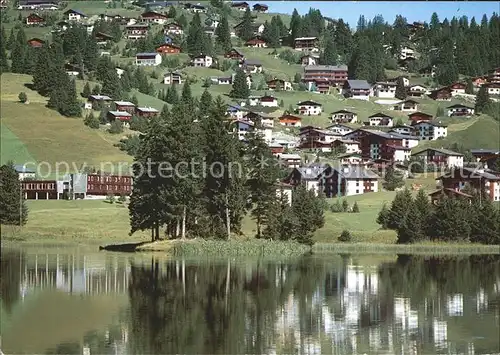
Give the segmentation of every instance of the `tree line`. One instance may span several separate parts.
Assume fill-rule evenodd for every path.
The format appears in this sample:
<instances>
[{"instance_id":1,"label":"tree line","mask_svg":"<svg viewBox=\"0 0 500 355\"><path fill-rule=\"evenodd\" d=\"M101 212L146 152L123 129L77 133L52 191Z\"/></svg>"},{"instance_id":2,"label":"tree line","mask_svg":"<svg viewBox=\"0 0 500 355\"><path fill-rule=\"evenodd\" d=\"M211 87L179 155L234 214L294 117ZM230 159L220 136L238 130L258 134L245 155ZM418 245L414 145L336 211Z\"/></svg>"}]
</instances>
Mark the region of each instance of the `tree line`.
<instances>
[{"instance_id":1,"label":"tree line","mask_svg":"<svg viewBox=\"0 0 500 355\"><path fill-rule=\"evenodd\" d=\"M226 105L219 96L214 101L206 89L196 106L190 92L184 89L178 102L170 111L166 105L160 116L150 121L136 148L134 168L134 183L129 208L132 234L140 230L151 230L152 240L160 239L160 230L164 230L168 238L209 237L229 239L231 235L240 233L244 216L249 213L255 221L257 229L256 237L283 240L293 240L311 245L313 232L324 225L324 205L322 200L303 187L294 190L291 206L278 184L281 169L259 132L260 123L256 121L255 128L247 134L246 144L238 140L237 135L228 133L232 130L231 121L226 119ZM171 167L179 167L175 174L159 174L162 170L161 162L168 162ZM182 162L203 161L205 168L201 165L181 167ZM148 174L141 173L141 169L149 163L150 170Z\"/></svg>"},{"instance_id":2,"label":"tree line","mask_svg":"<svg viewBox=\"0 0 500 355\"><path fill-rule=\"evenodd\" d=\"M414 198L408 188L397 193L390 206L384 204L377 218L377 223L384 229L389 229L397 231L397 242L402 244L419 242L429 240L436 241L471 242L487 244L500 244L500 209L483 193L470 188L464 190L473 198L449 197L442 195L436 205L431 204L427 195L421 188Z\"/></svg>"}]
</instances>

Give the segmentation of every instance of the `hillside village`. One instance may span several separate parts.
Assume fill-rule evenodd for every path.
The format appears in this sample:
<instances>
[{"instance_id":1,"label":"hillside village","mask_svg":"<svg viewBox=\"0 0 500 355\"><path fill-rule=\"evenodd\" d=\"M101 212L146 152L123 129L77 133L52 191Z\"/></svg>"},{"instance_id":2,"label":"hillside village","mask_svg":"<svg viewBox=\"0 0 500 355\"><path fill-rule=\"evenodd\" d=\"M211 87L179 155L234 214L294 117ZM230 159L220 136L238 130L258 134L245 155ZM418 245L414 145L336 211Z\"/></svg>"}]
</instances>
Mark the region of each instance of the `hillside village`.
<instances>
[{"instance_id":1,"label":"hillside village","mask_svg":"<svg viewBox=\"0 0 500 355\"><path fill-rule=\"evenodd\" d=\"M420 171L409 168L410 163L420 162L419 170L432 164L448 172L459 168L461 180L445 175L439 177L438 187L453 195L481 174L492 200L500 201L500 185L498 128L500 97L500 22L497 13L479 20L466 18L440 19L435 13L429 22L408 23L399 15L391 26L381 15L369 21L362 16L355 27L341 20L323 17L318 9L301 16L296 11L291 15L272 14L272 5L214 1L200 3L178 2L106 2L106 8L96 2L78 2L62 3L38 0L20 0L15 8L10 2L3 2L2 57L2 81L14 81L28 73L34 80L23 84L34 94L49 98L47 106L56 115L83 117L81 124L100 132L132 155L136 152L139 134L147 129L147 122L155 119L178 102L180 96L189 91L199 106L205 92L221 98L227 106L225 121L230 123L228 131L244 143L249 132L259 129L270 151L287 171L282 180L282 187L303 184L328 198L376 192L382 190L382 171L389 166L394 167L405 179ZM100 172L92 171L79 177L82 181L77 183L70 177L39 181L32 170L19 166L18 173L28 178L22 183L26 199L61 199L71 183L78 198L94 198L131 193L132 181L129 177L99 176ZM484 136L467 142L468 129L484 131ZM20 130L3 114L3 123L13 131ZM28 106L31 92L18 99ZM60 69L45 63L62 63ZM449 138L460 133L463 139ZM67 74L63 79L59 74L61 69Z\"/></svg>"}]
</instances>

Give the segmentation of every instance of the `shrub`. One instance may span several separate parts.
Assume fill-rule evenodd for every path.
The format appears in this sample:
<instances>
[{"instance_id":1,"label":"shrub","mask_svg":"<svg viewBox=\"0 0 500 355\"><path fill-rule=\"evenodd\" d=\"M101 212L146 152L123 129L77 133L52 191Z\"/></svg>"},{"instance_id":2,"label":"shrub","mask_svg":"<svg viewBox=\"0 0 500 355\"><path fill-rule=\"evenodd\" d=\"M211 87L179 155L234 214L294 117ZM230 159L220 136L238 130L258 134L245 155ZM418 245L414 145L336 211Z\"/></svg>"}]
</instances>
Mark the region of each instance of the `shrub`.
<instances>
[{"instance_id":1,"label":"shrub","mask_svg":"<svg viewBox=\"0 0 500 355\"><path fill-rule=\"evenodd\" d=\"M357 203L358 202L354 202L354 204L352 208L352 212L354 213L358 213L360 212L359 207Z\"/></svg>"},{"instance_id":2,"label":"shrub","mask_svg":"<svg viewBox=\"0 0 500 355\"><path fill-rule=\"evenodd\" d=\"M18 96L20 102L22 103L26 103L28 99L28 98L25 92L20 92Z\"/></svg>"},{"instance_id":3,"label":"shrub","mask_svg":"<svg viewBox=\"0 0 500 355\"><path fill-rule=\"evenodd\" d=\"M343 212L348 212L349 208L349 204L348 204L347 200L343 200L342 204L342 208Z\"/></svg>"},{"instance_id":4,"label":"shrub","mask_svg":"<svg viewBox=\"0 0 500 355\"><path fill-rule=\"evenodd\" d=\"M125 194L124 193L120 194L120 195L118 199L119 202L122 203L126 202L127 199Z\"/></svg>"},{"instance_id":5,"label":"shrub","mask_svg":"<svg viewBox=\"0 0 500 355\"><path fill-rule=\"evenodd\" d=\"M339 213L343 212L343 208L338 199L335 204L331 205L330 208L331 212L335 213Z\"/></svg>"},{"instance_id":6,"label":"shrub","mask_svg":"<svg viewBox=\"0 0 500 355\"><path fill-rule=\"evenodd\" d=\"M109 193L106 198L107 201L112 204L115 202L115 198L114 194L110 193Z\"/></svg>"},{"instance_id":7,"label":"shrub","mask_svg":"<svg viewBox=\"0 0 500 355\"><path fill-rule=\"evenodd\" d=\"M338 237L338 241L343 242L350 242L352 241L352 237L351 233L347 230L343 230L340 236Z\"/></svg>"},{"instance_id":8,"label":"shrub","mask_svg":"<svg viewBox=\"0 0 500 355\"><path fill-rule=\"evenodd\" d=\"M108 131L112 134L118 134L123 132L123 125L121 121L117 120L116 120L112 122L110 127Z\"/></svg>"}]
</instances>

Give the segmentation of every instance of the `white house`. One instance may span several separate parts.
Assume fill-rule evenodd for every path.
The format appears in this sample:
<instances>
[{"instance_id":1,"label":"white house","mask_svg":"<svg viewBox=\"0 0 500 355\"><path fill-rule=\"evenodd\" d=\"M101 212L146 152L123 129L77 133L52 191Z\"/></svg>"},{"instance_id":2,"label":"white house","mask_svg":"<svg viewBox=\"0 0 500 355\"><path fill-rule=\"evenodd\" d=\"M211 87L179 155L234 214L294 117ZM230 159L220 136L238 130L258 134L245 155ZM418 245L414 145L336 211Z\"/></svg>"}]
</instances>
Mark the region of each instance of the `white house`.
<instances>
[{"instance_id":1,"label":"white house","mask_svg":"<svg viewBox=\"0 0 500 355\"><path fill-rule=\"evenodd\" d=\"M411 125L415 130L415 135L422 140L436 140L447 136L447 126L443 124L437 122L427 121L421 121Z\"/></svg>"},{"instance_id":2,"label":"white house","mask_svg":"<svg viewBox=\"0 0 500 355\"><path fill-rule=\"evenodd\" d=\"M64 12L64 14L67 16L67 20L70 21L74 21L79 22L88 16L78 10L70 9Z\"/></svg>"},{"instance_id":3,"label":"white house","mask_svg":"<svg viewBox=\"0 0 500 355\"><path fill-rule=\"evenodd\" d=\"M428 91L426 87L421 85L412 85L407 88L407 95L410 97L421 97L428 92Z\"/></svg>"},{"instance_id":4,"label":"white house","mask_svg":"<svg viewBox=\"0 0 500 355\"><path fill-rule=\"evenodd\" d=\"M406 125L402 124L404 125L400 125L394 126L393 127L389 132L389 133L393 133L409 135L414 134L415 130L415 127Z\"/></svg>"},{"instance_id":5,"label":"white house","mask_svg":"<svg viewBox=\"0 0 500 355\"><path fill-rule=\"evenodd\" d=\"M289 168L296 168L300 167L301 161L301 157L299 154L295 154L279 153L277 155L280 161L281 161Z\"/></svg>"},{"instance_id":6,"label":"white house","mask_svg":"<svg viewBox=\"0 0 500 355\"><path fill-rule=\"evenodd\" d=\"M192 65L195 67L211 67L213 64L213 58L210 56L201 54L197 56L194 56L191 60Z\"/></svg>"},{"instance_id":7,"label":"white house","mask_svg":"<svg viewBox=\"0 0 500 355\"><path fill-rule=\"evenodd\" d=\"M122 74L123 76L124 70L124 69L118 67L114 68L116 69L116 72L119 78L121 78Z\"/></svg>"},{"instance_id":8,"label":"white house","mask_svg":"<svg viewBox=\"0 0 500 355\"><path fill-rule=\"evenodd\" d=\"M319 56L315 54L309 54L305 55L300 58L300 62L303 66L307 66L316 65L319 63Z\"/></svg>"},{"instance_id":9,"label":"white house","mask_svg":"<svg viewBox=\"0 0 500 355\"><path fill-rule=\"evenodd\" d=\"M414 49L408 46L403 46L400 51L400 58L398 59L404 60L408 58L415 58L415 53Z\"/></svg>"},{"instance_id":10,"label":"white house","mask_svg":"<svg viewBox=\"0 0 500 355\"><path fill-rule=\"evenodd\" d=\"M356 123L358 118L356 113L345 110L338 110L340 111L336 111L331 114L331 119L332 123Z\"/></svg>"},{"instance_id":11,"label":"white house","mask_svg":"<svg viewBox=\"0 0 500 355\"><path fill-rule=\"evenodd\" d=\"M369 118L368 125L371 126L383 126L392 127L394 123L394 122L393 118L389 116L382 113L378 113L367 117Z\"/></svg>"},{"instance_id":12,"label":"white house","mask_svg":"<svg viewBox=\"0 0 500 355\"><path fill-rule=\"evenodd\" d=\"M35 179L36 175L36 171L32 169L27 168L25 163L25 165L14 165L14 168L18 175L19 179L20 180L31 179Z\"/></svg>"},{"instance_id":13,"label":"white house","mask_svg":"<svg viewBox=\"0 0 500 355\"><path fill-rule=\"evenodd\" d=\"M368 101L370 96L372 95L371 85L365 80L347 80L344 84L342 88L342 94L347 98L357 99L364 100Z\"/></svg>"},{"instance_id":14,"label":"white house","mask_svg":"<svg viewBox=\"0 0 500 355\"><path fill-rule=\"evenodd\" d=\"M408 161L410 157L411 153L411 148L407 147L399 146L392 146L393 160L396 161L401 162Z\"/></svg>"},{"instance_id":15,"label":"white house","mask_svg":"<svg viewBox=\"0 0 500 355\"><path fill-rule=\"evenodd\" d=\"M483 84L483 85L486 89L489 95L500 95L500 83L485 83L487 84Z\"/></svg>"},{"instance_id":16,"label":"white house","mask_svg":"<svg viewBox=\"0 0 500 355\"><path fill-rule=\"evenodd\" d=\"M410 99L408 99L403 101L402 101L394 105L394 109L399 111L408 112L414 112L418 111L418 102L414 100Z\"/></svg>"},{"instance_id":17,"label":"white house","mask_svg":"<svg viewBox=\"0 0 500 355\"><path fill-rule=\"evenodd\" d=\"M260 61L254 60L244 60L239 63L239 67L243 69L247 74L252 73L262 73L263 69L263 67Z\"/></svg>"},{"instance_id":18,"label":"white house","mask_svg":"<svg viewBox=\"0 0 500 355\"><path fill-rule=\"evenodd\" d=\"M434 164L440 166L445 166L449 168L456 167L463 167L463 154L444 149L431 148L427 148L419 152L411 154L413 156L419 158L427 164Z\"/></svg>"},{"instance_id":19,"label":"white house","mask_svg":"<svg viewBox=\"0 0 500 355\"><path fill-rule=\"evenodd\" d=\"M136 56L136 65L139 66L156 66L160 65L162 61L162 56L158 53L137 53Z\"/></svg>"},{"instance_id":20,"label":"white house","mask_svg":"<svg viewBox=\"0 0 500 355\"><path fill-rule=\"evenodd\" d=\"M278 99L276 97L269 95L264 95L259 98L259 102L261 106L266 107L278 107L279 105Z\"/></svg>"},{"instance_id":21,"label":"white house","mask_svg":"<svg viewBox=\"0 0 500 355\"><path fill-rule=\"evenodd\" d=\"M352 132L354 130L350 127L345 125L339 124L334 124L325 128L335 133L343 136L344 135Z\"/></svg>"},{"instance_id":22,"label":"white house","mask_svg":"<svg viewBox=\"0 0 500 355\"><path fill-rule=\"evenodd\" d=\"M243 120L244 115L248 112L241 107L237 105L228 105L226 112L227 115L238 120Z\"/></svg>"},{"instance_id":23,"label":"white house","mask_svg":"<svg viewBox=\"0 0 500 355\"><path fill-rule=\"evenodd\" d=\"M447 108L447 115L451 117L452 116L464 116L466 117L474 115L474 109L475 108L460 104L456 104L448 107Z\"/></svg>"},{"instance_id":24,"label":"white house","mask_svg":"<svg viewBox=\"0 0 500 355\"><path fill-rule=\"evenodd\" d=\"M316 115L320 115L322 112L322 105L316 102L309 100L308 101L304 101L300 102L297 104L298 108L298 113L302 115L310 115L308 116Z\"/></svg>"},{"instance_id":25,"label":"white house","mask_svg":"<svg viewBox=\"0 0 500 355\"><path fill-rule=\"evenodd\" d=\"M372 86L372 90L373 94L375 97L384 98L393 98L395 97L396 89L396 83L392 82L377 82Z\"/></svg>"},{"instance_id":26,"label":"white house","mask_svg":"<svg viewBox=\"0 0 500 355\"><path fill-rule=\"evenodd\" d=\"M334 148L338 148L342 146L345 147L345 153L350 153L348 154L360 152L360 142L356 141L357 140L343 139L335 139L332 143L332 144Z\"/></svg>"}]
</instances>

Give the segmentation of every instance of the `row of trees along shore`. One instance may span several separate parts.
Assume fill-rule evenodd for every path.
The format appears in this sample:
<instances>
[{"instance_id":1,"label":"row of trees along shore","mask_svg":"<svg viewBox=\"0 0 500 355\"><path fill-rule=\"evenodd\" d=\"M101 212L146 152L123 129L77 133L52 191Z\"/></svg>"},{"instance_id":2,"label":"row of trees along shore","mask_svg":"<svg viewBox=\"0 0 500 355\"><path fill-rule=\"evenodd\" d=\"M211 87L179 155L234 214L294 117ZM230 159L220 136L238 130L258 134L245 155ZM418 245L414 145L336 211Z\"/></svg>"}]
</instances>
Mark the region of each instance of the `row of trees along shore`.
<instances>
[{"instance_id":1,"label":"row of trees along shore","mask_svg":"<svg viewBox=\"0 0 500 355\"><path fill-rule=\"evenodd\" d=\"M389 229L397 231L397 242L402 244L426 241L461 242L470 242L495 245L500 244L500 211L498 205L493 202L483 192L483 195L471 188L467 188L463 191L472 195L472 199L457 197L442 197L437 205L431 204L426 193L421 188L414 198L408 188L398 192L390 205L384 204L377 218L377 223L384 229Z\"/></svg>"},{"instance_id":2,"label":"row of trees along shore","mask_svg":"<svg viewBox=\"0 0 500 355\"><path fill-rule=\"evenodd\" d=\"M268 238L276 240L291 240L311 245L314 231L324 226L325 200L302 187L295 189L291 206L284 194L277 193L277 183L282 173L277 161L258 132L259 122L247 135L247 144L242 143L235 134L227 134L231 130L229 120L225 119L226 105L220 97L214 100L206 89L197 103L193 98L188 86L184 86L179 103L169 110L166 105L157 119L151 120L141 138L135 157L133 190L129 206L131 234L141 230L151 230L153 241L160 238L160 230L164 228L168 238L207 237L229 239L231 235L241 233L242 218L249 212L257 226L257 238ZM179 166L176 174L160 173L161 167L159 162L168 162L172 167ZM182 167L177 163L194 161L201 163L204 158L205 169L201 164ZM140 174L141 167L147 166L149 161L151 172Z\"/></svg>"}]
</instances>

